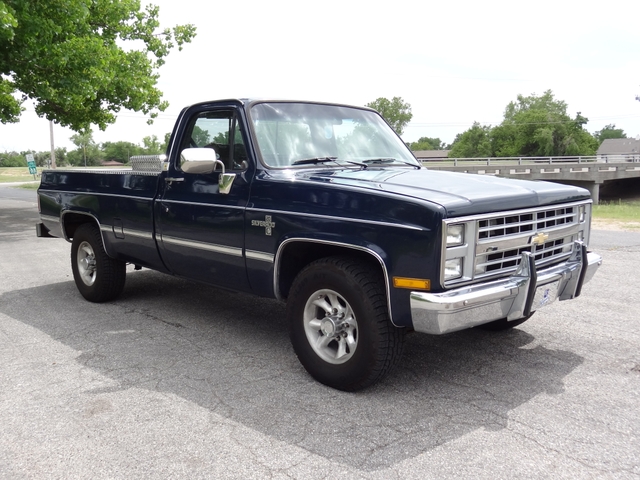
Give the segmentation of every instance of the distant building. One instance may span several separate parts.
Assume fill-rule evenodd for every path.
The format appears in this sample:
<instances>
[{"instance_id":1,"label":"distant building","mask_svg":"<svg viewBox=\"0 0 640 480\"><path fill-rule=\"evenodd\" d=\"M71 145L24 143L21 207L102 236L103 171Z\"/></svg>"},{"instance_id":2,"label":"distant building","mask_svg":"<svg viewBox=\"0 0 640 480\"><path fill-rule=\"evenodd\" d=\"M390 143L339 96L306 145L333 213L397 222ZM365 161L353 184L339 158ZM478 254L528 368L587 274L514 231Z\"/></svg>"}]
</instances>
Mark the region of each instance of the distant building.
<instances>
[{"instance_id":1,"label":"distant building","mask_svg":"<svg viewBox=\"0 0 640 480\"><path fill-rule=\"evenodd\" d=\"M449 154L450 150L423 150L419 151L413 151L414 156L420 161L434 161L447 159Z\"/></svg>"},{"instance_id":2,"label":"distant building","mask_svg":"<svg viewBox=\"0 0 640 480\"><path fill-rule=\"evenodd\" d=\"M597 150L597 158L606 160L607 159L619 161L640 160L640 139L626 138L620 139L605 139Z\"/></svg>"},{"instance_id":3,"label":"distant building","mask_svg":"<svg viewBox=\"0 0 640 480\"><path fill-rule=\"evenodd\" d=\"M125 165L121 162L113 160L110 160L106 161L102 161L101 164L103 166L121 166Z\"/></svg>"}]
</instances>

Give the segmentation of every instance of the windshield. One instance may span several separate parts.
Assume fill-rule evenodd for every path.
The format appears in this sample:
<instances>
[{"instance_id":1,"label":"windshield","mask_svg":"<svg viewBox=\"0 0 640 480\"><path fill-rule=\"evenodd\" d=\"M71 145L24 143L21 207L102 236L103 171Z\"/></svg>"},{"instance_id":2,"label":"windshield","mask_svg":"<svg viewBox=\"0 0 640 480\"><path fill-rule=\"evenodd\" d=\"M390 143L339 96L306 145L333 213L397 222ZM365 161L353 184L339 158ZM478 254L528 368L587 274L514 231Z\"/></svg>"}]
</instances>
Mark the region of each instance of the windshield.
<instances>
[{"instance_id":1,"label":"windshield","mask_svg":"<svg viewBox=\"0 0 640 480\"><path fill-rule=\"evenodd\" d=\"M360 164L364 166L377 164L418 166L419 164L402 141L380 116L371 111L342 106L305 103L286 103L260 103L253 106L250 115L263 162L268 166L286 168L293 166L315 164L331 165L336 164Z\"/></svg>"}]
</instances>

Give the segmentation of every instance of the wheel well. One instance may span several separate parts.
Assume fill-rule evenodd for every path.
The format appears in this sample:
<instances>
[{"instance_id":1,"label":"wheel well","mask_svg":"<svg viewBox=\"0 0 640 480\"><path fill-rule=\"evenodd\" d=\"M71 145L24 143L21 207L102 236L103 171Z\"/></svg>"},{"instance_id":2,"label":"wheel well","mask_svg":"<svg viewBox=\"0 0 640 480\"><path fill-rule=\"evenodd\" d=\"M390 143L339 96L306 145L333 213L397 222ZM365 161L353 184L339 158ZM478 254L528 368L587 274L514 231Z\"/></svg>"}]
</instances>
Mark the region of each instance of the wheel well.
<instances>
[{"instance_id":1,"label":"wheel well","mask_svg":"<svg viewBox=\"0 0 640 480\"><path fill-rule=\"evenodd\" d=\"M91 223L97 226L98 228L98 224L95 218L89 215L85 214L73 213L69 212L64 214L62 218L62 226L65 236L69 241L73 238L77 229L82 225L87 223Z\"/></svg>"},{"instance_id":2,"label":"wheel well","mask_svg":"<svg viewBox=\"0 0 640 480\"><path fill-rule=\"evenodd\" d=\"M384 272L381 264L376 257L369 252L345 246L303 241L297 241L286 245L280 253L280 257L277 284L279 294L284 300L288 297L291 286L295 278L302 269L309 264L321 258L333 256L347 256L353 259L357 259L363 263L367 263L380 272L380 274L384 279Z\"/></svg>"}]
</instances>

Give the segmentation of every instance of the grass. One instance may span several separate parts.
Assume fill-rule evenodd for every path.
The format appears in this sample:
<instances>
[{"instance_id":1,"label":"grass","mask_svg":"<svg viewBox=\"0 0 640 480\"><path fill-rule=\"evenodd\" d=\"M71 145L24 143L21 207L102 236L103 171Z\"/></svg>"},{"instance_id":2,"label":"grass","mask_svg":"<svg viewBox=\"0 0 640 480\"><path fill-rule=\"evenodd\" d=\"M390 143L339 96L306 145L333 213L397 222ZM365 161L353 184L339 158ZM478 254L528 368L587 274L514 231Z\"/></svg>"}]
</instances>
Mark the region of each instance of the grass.
<instances>
[{"instance_id":1,"label":"grass","mask_svg":"<svg viewBox=\"0 0 640 480\"><path fill-rule=\"evenodd\" d=\"M0 183L20 182L27 181L34 181L34 176L29 173L29 169L26 167L0 167Z\"/></svg>"},{"instance_id":2,"label":"grass","mask_svg":"<svg viewBox=\"0 0 640 480\"><path fill-rule=\"evenodd\" d=\"M0 183L22 182L34 181L33 175L28 175L24 176L16 176L0 175ZM39 180L38 176L35 180Z\"/></svg>"},{"instance_id":3,"label":"grass","mask_svg":"<svg viewBox=\"0 0 640 480\"><path fill-rule=\"evenodd\" d=\"M37 175L35 180L33 175L29 174L29 169L26 167L0 167L0 183L24 182L37 181L41 180ZM127 166L122 167L104 167L107 168L131 168ZM40 174L43 169L39 166L37 170ZM81 167L74 167L79 169L83 167ZM90 168L96 168L95 166Z\"/></svg>"},{"instance_id":4,"label":"grass","mask_svg":"<svg viewBox=\"0 0 640 480\"><path fill-rule=\"evenodd\" d=\"M636 199L632 200L604 201L597 205L593 205L593 218L597 219L618 221L625 222L640 222L640 200Z\"/></svg>"}]
</instances>

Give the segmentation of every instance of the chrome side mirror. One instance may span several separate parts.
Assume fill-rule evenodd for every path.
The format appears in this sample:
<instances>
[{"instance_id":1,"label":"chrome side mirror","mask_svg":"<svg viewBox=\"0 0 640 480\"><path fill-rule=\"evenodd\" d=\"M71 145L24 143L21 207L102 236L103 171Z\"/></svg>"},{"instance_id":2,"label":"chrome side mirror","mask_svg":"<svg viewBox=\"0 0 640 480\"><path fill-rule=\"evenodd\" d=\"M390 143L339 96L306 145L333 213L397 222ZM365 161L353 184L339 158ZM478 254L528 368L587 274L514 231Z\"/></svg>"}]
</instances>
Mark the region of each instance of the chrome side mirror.
<instances>
[{"instance_id":1,"label":"chrome side mirror","mask_svg":"<svg viewBox=\"0 0 640 480\"><path fill-rule=\"evenodd\" d=\"M209 174L215 171L216 166L220 165L223 175L225 170L224 164L218 159L215 150L210 148L186 148L181 153L181 159L180 166L183 172L193 174Z\"/></svg>"},{"instance_id":2,"label":"chrome side mirror","mask_svg":"<svg viewBox=\"0 0 640 480\"><path fill-rule=\"evenodd\" d=\"M224 163L217 159L217 155L214 149L208 148L186 148L181 153L181 168L183 172L193 174L208 174L213 173L219 164L221 171L218 182L219 184L219 193L224 194L228 194L236 177L236 173L225 173L225 168Z\"/></svg>"}]
</instances>

